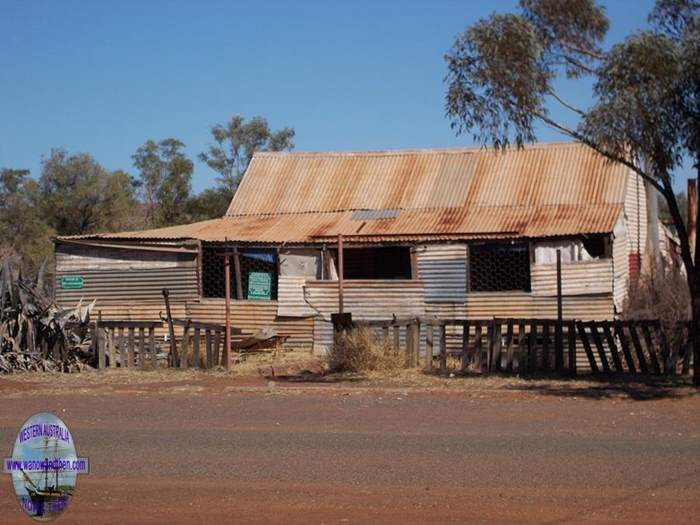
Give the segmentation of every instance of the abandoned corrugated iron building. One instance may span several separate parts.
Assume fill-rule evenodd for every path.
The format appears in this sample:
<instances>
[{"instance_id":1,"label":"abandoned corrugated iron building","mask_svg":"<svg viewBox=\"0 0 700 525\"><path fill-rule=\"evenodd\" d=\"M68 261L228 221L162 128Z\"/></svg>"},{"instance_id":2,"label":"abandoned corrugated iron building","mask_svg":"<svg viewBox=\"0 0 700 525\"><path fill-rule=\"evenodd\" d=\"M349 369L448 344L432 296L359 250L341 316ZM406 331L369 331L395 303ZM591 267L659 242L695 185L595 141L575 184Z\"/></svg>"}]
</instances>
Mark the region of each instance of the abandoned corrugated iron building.
<instances>
[{"instance_id":1,"label":"abandoned corrugated iron building","mask_svg":"<svg viewBox=\"0 0 700 525\"><path fill-rule=\"evenodd\" d=\"M99 234L56 239L57 300L72 305L81 298L95 300L106 319L156 319L163 308L161 288L170 288L174 316L221 323L224 317L223 261L216 253L225 241L239 250L238 271L232 275L232 322L246 334L269 325L288 338L289 347L320 350L331 341L330 315L338 309L336 236L344 236L344 307L356 319L387 319L411 316L468 319L499 317L556 318L556 248L562 251L563 300L564 318L613 319L625 298L630 275L638 271L639 259L646 246L646 194L644 182L626 167L610 162L581 144L551 144L499 151L480 149L417 150L347 153L256 153L224 218L192 224L137 232Z\"/></svg>"}]
</instances>

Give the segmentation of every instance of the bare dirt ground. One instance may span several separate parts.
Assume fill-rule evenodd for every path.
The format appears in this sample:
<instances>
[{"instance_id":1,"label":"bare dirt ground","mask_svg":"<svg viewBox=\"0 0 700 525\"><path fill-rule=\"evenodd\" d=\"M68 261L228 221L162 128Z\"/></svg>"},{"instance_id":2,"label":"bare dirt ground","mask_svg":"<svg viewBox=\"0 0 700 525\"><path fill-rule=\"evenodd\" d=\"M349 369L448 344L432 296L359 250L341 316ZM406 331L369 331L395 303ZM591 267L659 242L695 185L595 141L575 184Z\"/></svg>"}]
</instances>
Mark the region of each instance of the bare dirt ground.
<instances>
[{"instance_id":1,"label":"bare dirt ground","mask_svg":"<svg viewBox=\"0 0 700 525\"><path fill-rule=\"evenodd\" d=\"M80 455L91 458L91 474L80 477L74 499L58 523L428 523L697 523L700 515L700 398L693 389L677 385L484 378L436 378L413 372L390 378L276 377L275 381L253 375L171 371L111 371L76 375L31 374L0 377L0 446L8 457L18 429L27 417L38 411L53 411L70 426ZM0 483L0 513L2 523L29 523L14 499L8 474Z\"/></svg>"}]
</instances>

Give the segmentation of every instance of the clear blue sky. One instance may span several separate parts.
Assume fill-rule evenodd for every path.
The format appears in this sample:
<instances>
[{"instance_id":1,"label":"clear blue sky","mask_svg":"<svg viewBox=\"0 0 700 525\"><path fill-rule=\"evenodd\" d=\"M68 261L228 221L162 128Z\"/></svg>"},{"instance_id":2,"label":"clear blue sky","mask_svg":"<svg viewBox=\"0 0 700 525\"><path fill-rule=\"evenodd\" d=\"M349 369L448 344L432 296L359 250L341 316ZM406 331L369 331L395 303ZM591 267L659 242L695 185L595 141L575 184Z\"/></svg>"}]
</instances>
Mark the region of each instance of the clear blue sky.
<instances>
[{"instance_id":1,"label":"clear blue sky","mask_svg":"<svg viewBox=\"0 0 700 525\"><path fill-rule=\"evenodd\" d=\"M491 12L512 9L515 1L414 0L392 1L200 1L0 1L0 167L28 168L38 176L41 158L53 147L63 147L72 152L89 152L108 169L120 168L135 173L130 156L144 140L176 137L186 144L188 154L194 158L209 143L209 127L236 114L266 116L274 128L285 126L296 128L296 150L354 150L471 145L470 137L456 137L445 118L443 106L445 65L443 59L455 36L469 24ZM611 20L611 42L645 25L652 0L609 0L604 2ZM197 160L192 187L197 191L214 184L215 174ZM569 99L586 104L591 88L585 84L567 84L563 89ZM543 128L538 138L543 141L563 140L557 133ZM683 188L689 168L677 174L677 188Z\"/></svg>"}]
</instances>

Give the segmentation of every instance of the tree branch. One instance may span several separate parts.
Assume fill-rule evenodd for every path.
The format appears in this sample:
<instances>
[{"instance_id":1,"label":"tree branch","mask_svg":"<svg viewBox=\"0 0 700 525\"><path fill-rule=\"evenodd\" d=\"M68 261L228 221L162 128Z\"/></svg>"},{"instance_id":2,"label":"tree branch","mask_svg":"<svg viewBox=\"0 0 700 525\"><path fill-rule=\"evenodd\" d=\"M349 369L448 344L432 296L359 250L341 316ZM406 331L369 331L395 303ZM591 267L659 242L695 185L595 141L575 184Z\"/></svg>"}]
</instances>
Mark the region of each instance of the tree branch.
<instances>
[{"instance_id":1,"label":"tree branch","mask_svg":"<svg viewBox=\"0 0 700 525\"><path fill-rule=\"evenodd\" d=\"M551 96L564 107L574 112L583 117L586 114L582 110L570 104L564 100L559 96L558 96L554 90L549 90L548 94Z\"/></svg>"},{"instance_id":2,"label":"tree branch","mask_svg":"<svg viewBox=\"0 0 700 525\"><path fill-rule=\"evenodd\" d=\"M657 181L638 166L629 160L614 153L607 150L598 144L590 140L583 135L553 120L541 113L535 111L534 115L547 125L564 134L588 146L609 159L615 161L624 165L642 177L646 181L662 194L666 191Z\"/></svg>"},{"instance_id":3,"label":"tree branch","mask_svg":"<svg viewBox=\"0 0 700 525\"><path fill-rule=\"evenodd\" d=\"M559 42L562 47L570 50L579 54L587 56L594 59L601 60L605 59L605 54L593 50L582 48L573 44L569 42L560 40Z\"/></svg>"}]
</instances>

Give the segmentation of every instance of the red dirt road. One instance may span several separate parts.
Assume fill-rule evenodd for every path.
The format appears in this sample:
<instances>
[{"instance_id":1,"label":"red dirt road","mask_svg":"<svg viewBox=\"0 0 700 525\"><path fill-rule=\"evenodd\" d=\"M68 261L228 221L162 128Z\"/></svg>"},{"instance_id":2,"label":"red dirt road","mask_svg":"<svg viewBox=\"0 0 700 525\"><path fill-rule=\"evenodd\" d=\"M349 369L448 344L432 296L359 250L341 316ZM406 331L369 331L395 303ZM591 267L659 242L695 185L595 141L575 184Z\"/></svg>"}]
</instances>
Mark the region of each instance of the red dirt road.
<instances>
[{"instance_id":1,"label":"red dirt road","mask_svg":"<svg viewBox=\"0 0 700 525\"><path fill-rule=\"evenodd\" d=\"M106 384L92 380L43 377L37 382L0 378L0 445L8 456L19 427L32 412L53 411L69 425L80 455L91 458L91 474L80 477L74 499L58 523L443 523L697 523L700 515L700 397L687 389L644 392L571 383L479 382L454 380L446 388L402 387L383 388L366 384L314 385L278 384L270 388L264 380L189 375L185 381L134 382L119 378ZM8 474L0 484L0 514L2 523L30 523L15 501Z\"/></svg>"}]
</instances>

